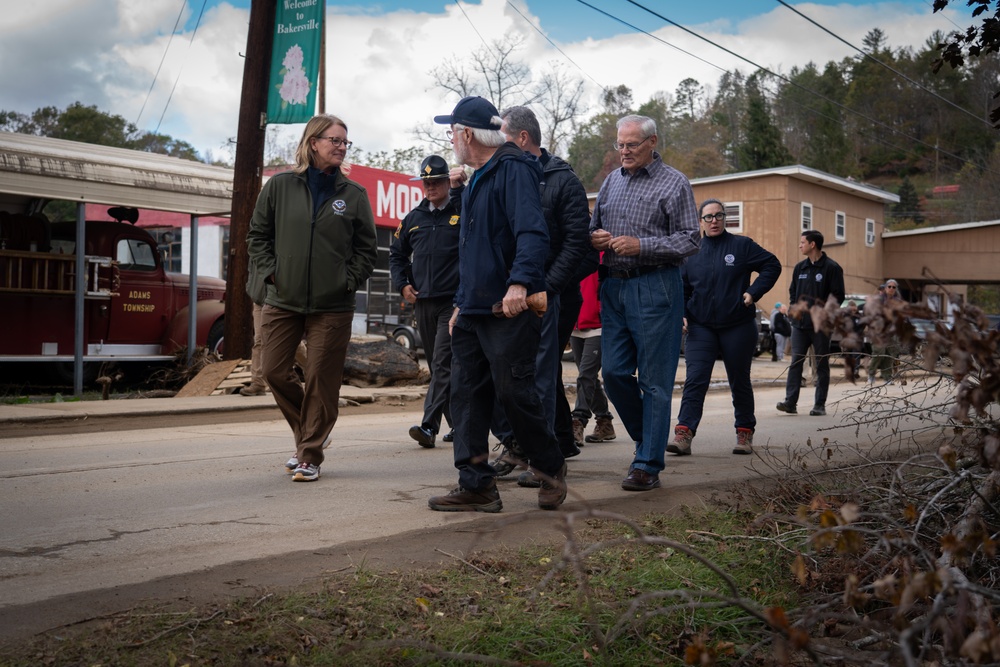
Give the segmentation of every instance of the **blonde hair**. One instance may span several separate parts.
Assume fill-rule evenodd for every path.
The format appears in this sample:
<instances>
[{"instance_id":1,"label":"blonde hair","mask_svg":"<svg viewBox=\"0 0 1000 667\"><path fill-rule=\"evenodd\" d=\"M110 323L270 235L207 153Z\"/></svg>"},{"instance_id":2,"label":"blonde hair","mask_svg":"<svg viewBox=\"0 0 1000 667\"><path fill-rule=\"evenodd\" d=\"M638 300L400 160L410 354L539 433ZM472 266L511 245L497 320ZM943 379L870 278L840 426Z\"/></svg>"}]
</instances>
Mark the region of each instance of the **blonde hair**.
<instances>
[{"instance_id":1,"label":"blonde hair","mask_svg":"<svg viewBox=\"0 0 1000 667\"><path fill-rule=\"evenodd\" d=\"M310 140L321 137L331 126L337 125L348 131L346 123L338 117L331 114L321 114L313 117L307 123L296 151L296 165L293 171L297 173L304 173L313 162L313 151Z\"/></svg>"}]
</instances>

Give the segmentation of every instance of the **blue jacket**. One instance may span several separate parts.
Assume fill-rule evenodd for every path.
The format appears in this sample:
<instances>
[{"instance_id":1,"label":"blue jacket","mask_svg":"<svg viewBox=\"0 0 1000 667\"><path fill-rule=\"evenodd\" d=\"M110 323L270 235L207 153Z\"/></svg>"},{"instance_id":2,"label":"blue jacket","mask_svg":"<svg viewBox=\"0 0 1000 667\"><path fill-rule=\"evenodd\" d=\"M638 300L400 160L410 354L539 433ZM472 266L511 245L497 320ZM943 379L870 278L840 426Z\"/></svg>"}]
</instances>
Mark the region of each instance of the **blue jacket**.
<instances>
[{"instance_id":1,"label":"blue jacket","mask_svg":"<svg viewBox=\"0 0 1000 667\"><path fill-rule=\"evenodd\" d=\"M774 254L761 247L749 237L739 236L724 231L716 237L703 236L698 254L689 257L682 267L686 317L691 321L710 327L729 327L754 318L756 308L744 306L742 294L749 293L755 303L774 286L781 272L781 264ZM751 285L750 277L753 272L759 274Z\"/></svg>"},{"instance_id":2,"label":"blue jacket","mask_svg":"<svg viewBox=\"0 0 1000 667\"><path fill-rule=\"evenodd\" d=\"M824 306L831 295L835 298L837 304L841 304L845 298L845 286L843 270L838 263L831 259L823 252L815 264L807 256L794 267L789 292L789 309L803 301L807 307ZM807 316L796 319L790 317L792 327L808 330L813 330L812 317Z\"/></svg>"},{"instance_id":3,"label":"blue jacket","mask_svg":"<svg viewBox=\"0 0 1000 667\"><path fill-rule=\"evenodd\" d=\"M459 267L460 282L455 302L463 315L491 314L493 304L503 299L510 284L525 285L528 295L546 290L545 265L549 249L549 236L540 203L539 186L542 170L538 160L508 142L499 147L492 157L473 177L461 195Z\"/></svg>"}]
</instances>

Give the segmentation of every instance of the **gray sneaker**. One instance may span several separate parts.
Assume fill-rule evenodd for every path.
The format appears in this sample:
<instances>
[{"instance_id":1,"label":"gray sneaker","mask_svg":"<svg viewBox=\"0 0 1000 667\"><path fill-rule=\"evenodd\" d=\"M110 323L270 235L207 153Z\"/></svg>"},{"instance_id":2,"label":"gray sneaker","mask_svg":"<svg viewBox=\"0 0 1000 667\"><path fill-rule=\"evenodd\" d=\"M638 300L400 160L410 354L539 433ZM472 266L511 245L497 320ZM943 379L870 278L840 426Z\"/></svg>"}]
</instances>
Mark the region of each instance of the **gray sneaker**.
<instances>
[{"instance_id":1,"label":"gray sneaker","mask_svg":"<svg viewBox=\"0 0 1000 667\"><path fill-rule=\"evenodd\" d=\"M298 463L297 455L293 455L285 464L285 468L291 473L298 467Z\"/></svg>"},{"instance_id":2,"label":"gray sneaker","mask_svg":"<svg viewBox=\"0 0 1000 667\"><path fill-rule=\"evenodd\" d=\"M528 465L526 460L517 445L516 439L510 439L507 443L503 444L501 454L489 464L496 470L498 477L505 477L518 468L527 469Z\"/></svg>"},{"instance_id":3,"label":"gray sneaker","mask_svg":"<svg viewBox=\"0 0 1000 667\"><path fill-rule=\"evenodd\" d=\"M293 481L298 482L308 482L317 480L320 476L320 466L309 463L301 463L293 470Z\"/></svg>"}]
</instances>

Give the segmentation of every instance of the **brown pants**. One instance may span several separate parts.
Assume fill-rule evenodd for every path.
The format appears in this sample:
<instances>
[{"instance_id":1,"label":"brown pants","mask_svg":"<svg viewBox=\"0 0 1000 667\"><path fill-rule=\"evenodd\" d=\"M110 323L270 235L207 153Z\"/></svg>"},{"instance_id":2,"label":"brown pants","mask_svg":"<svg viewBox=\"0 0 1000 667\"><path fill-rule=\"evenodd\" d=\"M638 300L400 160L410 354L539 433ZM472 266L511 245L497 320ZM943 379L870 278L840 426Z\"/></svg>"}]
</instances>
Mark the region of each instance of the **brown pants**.
<instances>
[{"instance_id":1,"label":"brown pants","mask_svg":"<svg viewBox=\"0 0 1000 667\"><path fill-rule=\"evenodd\" d=\"M252 315L254 332L251 361L251 381L250 386L256 389L265 389L265 383L262 368L263 363L261 321L263 309L263 305L253 304L253 310ZM305 368L306 351L305 344L300 340L295 357L295 362L301 368Z\"/></svg>"},{"instance_id":2,"label":"brown pants","mask_svg":"<svg viewBox=\"0 0 1000 667\"><path fill-rule=\"evenodd\" d=\"M320 465L324 459L323 444L331 432L339 413L339 398L347 349L350 339L354 312L335 313L301 314L266 305L262 309L261 324L263 361L262 368L263 374L281 411L292 430L296 445L296 455L300 462ZM304 335L308 351L304 369L305 386L299 384L291 373L296 351Z\"/></svg>"}]
</instances>

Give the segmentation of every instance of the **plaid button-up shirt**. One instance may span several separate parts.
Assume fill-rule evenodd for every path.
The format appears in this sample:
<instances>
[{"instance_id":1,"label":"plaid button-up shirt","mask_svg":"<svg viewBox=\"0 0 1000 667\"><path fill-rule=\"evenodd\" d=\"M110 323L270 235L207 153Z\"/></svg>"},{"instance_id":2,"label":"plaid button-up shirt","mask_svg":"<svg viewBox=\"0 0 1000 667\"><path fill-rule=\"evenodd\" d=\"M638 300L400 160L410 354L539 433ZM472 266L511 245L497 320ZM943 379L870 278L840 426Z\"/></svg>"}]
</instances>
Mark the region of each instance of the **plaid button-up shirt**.
<instances>
[{"instance_id":1,"label":"plaid button-up shirt","mask_svg":"<svg viewBox=\"0 0 1000 667\"><path fill-rule=\"evenodd\" d=\"M654 152L652 162L631 175L622 167L609 174L600 189L590 225L590 232L603 228L614 236L630 236L639 238L641 253L637 256L621 257L609 248L604 252L603 263L613 269L628 269L640 266L682 265L685 258L698 252L700 244L700 230L692 188L687 178L677 170L663 163L659 154Z\"/></svg>"}]
</instances>

